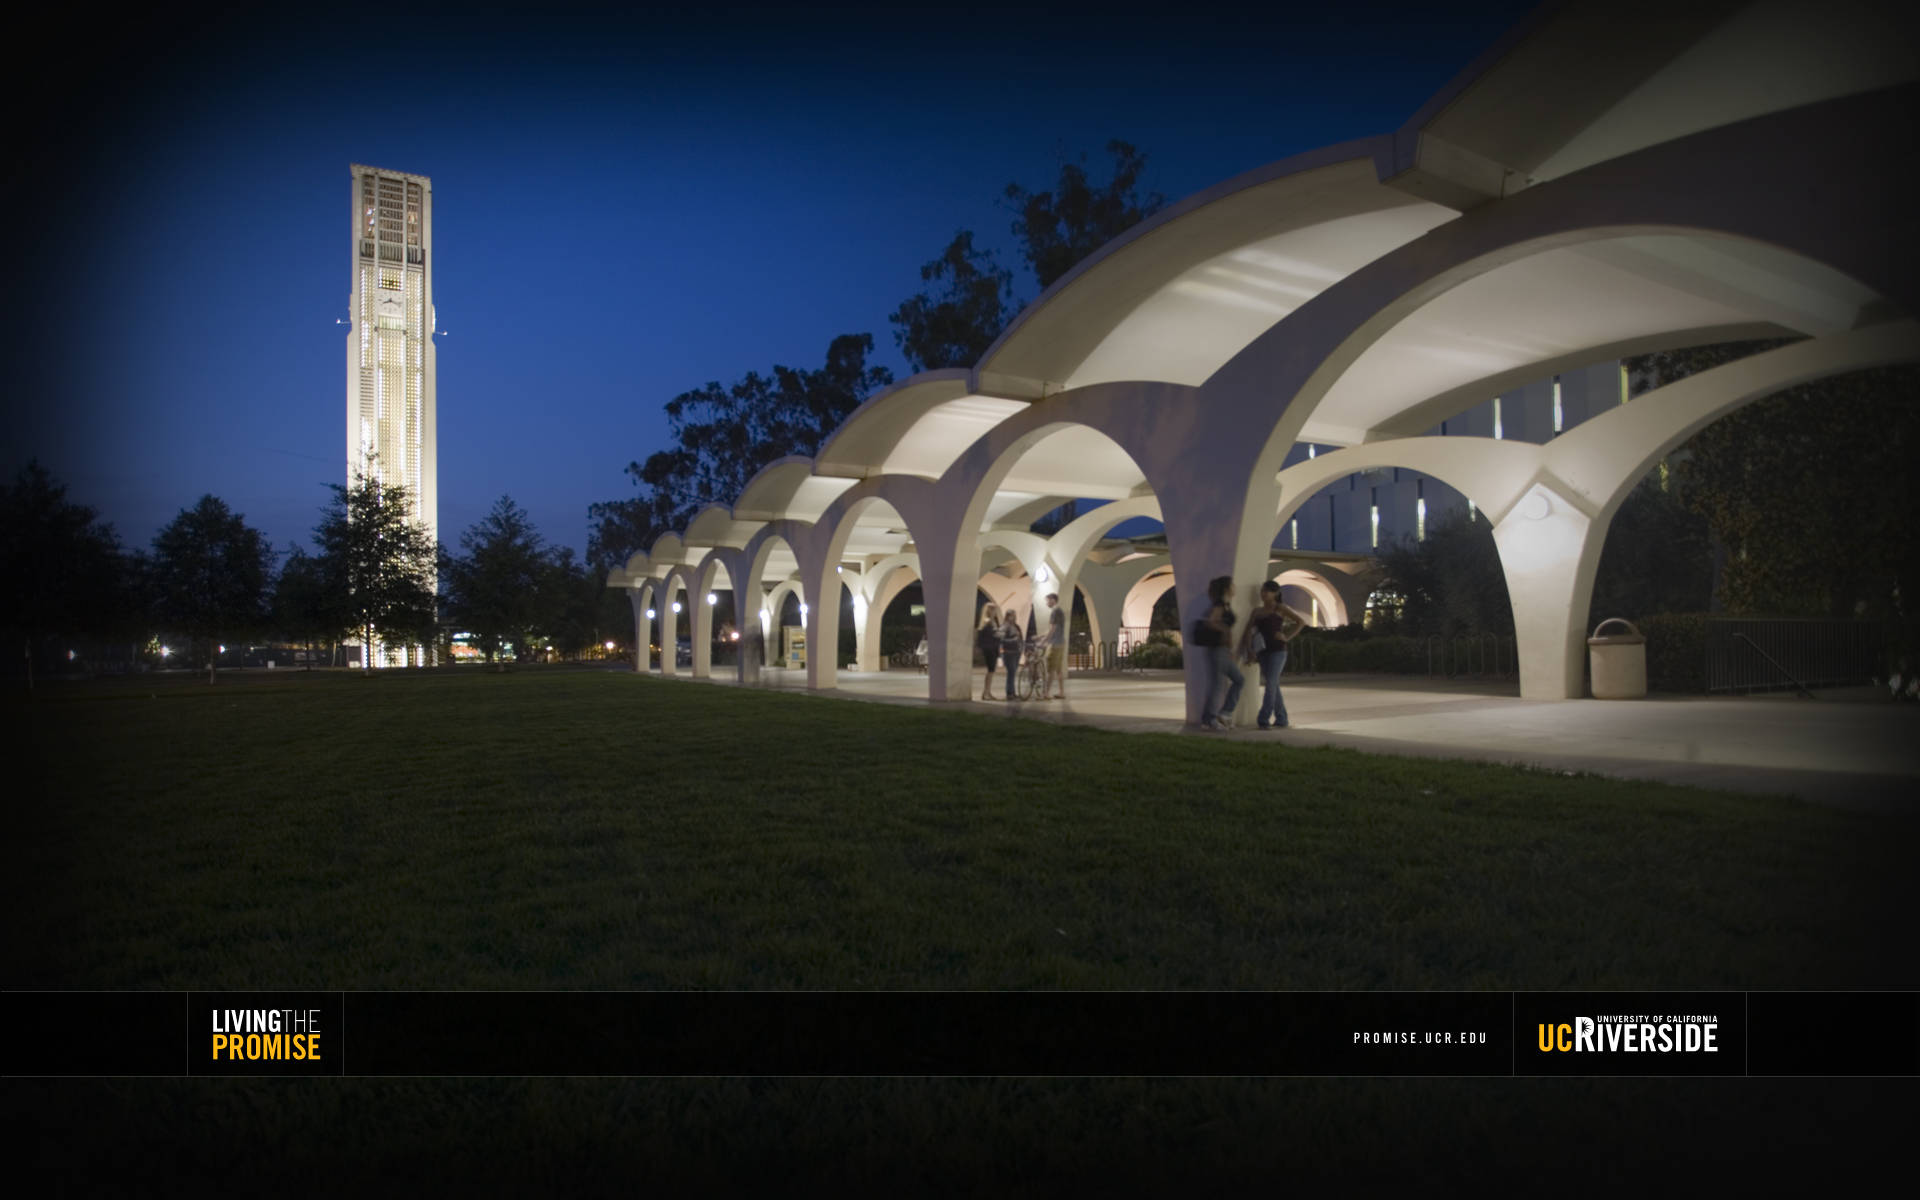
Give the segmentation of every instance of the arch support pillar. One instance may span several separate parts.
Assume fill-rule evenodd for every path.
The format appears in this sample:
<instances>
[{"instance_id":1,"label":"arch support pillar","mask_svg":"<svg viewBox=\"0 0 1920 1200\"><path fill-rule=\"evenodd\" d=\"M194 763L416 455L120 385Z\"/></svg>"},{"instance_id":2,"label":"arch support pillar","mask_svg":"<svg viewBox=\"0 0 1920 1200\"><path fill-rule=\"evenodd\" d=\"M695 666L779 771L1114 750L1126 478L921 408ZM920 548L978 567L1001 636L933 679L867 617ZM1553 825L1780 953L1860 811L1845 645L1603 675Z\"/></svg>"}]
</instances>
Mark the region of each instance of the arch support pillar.
<instances>
[{"instance_id":1,"label":"arch support pillar","mask_svg":"<svg viewBox=\"0 0 1920 1200\"><path fill-rule=\"evenodd\" d=\"M1585 629L1596 568L1610 518L1595 519L1545 481L1533 483L1492 529L1513 609L1522 698L1536 700L1581 698L1585 693Z\"/></svg>"}]
</instances>

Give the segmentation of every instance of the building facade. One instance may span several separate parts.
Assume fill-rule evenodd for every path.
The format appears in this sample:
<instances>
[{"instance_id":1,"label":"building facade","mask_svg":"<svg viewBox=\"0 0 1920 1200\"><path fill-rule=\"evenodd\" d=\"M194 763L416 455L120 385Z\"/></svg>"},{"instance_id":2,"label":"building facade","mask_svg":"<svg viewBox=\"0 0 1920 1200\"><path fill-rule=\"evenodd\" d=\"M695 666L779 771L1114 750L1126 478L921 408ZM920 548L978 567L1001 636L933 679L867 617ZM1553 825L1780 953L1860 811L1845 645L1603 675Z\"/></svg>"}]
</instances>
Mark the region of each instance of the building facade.
<instances>
[{"instance_id":1,"label":"building facade","mask_svg":"<svg viewBox=\"0 0 1920 1200\"><path fill-rule=\"evenodd\" d=\"M432 191L429 177L354 164L350 166L350 326L346 348L346 475L349 483L363 470L385 482L406 486L414 506L413 516L437 539L436 379L432 279ZM421 649L390 647L378 660L395 664L420 661Z\"/></svg>"}]
</instances>

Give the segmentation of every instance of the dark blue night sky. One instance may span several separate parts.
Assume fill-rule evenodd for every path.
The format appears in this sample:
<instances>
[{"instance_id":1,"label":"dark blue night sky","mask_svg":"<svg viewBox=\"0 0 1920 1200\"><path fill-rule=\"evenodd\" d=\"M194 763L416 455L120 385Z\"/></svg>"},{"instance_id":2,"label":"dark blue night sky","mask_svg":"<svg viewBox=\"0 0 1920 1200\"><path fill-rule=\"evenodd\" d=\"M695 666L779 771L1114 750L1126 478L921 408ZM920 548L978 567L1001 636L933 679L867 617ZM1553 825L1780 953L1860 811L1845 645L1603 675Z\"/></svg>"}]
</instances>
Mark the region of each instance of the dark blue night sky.
<instances>
[{"instance_id":1,"label":"dark blue night sky","mask_svg":"<svg viewBox=\"0 0 1920 1200\"><path fill-rule=\"evenodd\" d=\"M279 546L306 540L330 482L343 481L344 327L350 280L344 212L352 160L432 176L435 224L441 538L450 544L504 492L528 508L548 540L584 547L589 502L634 494L622 467L665 444L664 402L682 390L777 363L817 367L834 334L869 331L884 362L905 375L887 318L956 229L970 228L1015 268L1021 300L1036 291L1015 253L1003 186L1050 187L1062 155L1086 154L1098 179L1108 139L1125 138L1149 155L1148 186L1173 200L1294 152L1394 128L1533 6L1488 2L1435 6L1357 5L1301 16L1277 6L1022 10L756 9L694 4L670 18L535 5L498 17L412 7L343 5L313 19L210 17L198 26L153 18L101 40L86 24L51 33L63 56L44 79L11 81L13 112L27 116L6 204L16 244L5 470L10 476L34 455L136 546L205 491L220 495Z\"/></svg>"}]
</instances>

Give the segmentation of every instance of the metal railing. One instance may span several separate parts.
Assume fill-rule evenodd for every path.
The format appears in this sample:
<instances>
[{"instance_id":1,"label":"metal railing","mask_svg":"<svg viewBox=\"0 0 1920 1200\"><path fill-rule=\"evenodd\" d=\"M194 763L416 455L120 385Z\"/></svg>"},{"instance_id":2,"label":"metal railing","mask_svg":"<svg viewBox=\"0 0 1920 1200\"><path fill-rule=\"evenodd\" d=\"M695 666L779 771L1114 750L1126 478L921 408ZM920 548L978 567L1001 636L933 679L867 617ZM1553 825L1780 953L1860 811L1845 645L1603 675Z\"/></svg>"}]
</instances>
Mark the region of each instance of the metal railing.
<instances>
[{"instance_id":1,"label":"metal railing","mask_svg":"<svg viewBox=\"0 0 1920 1200\"><path fill-rule=\"evenodd\" d=\"M1781 618L1711 618L1705 624L1706 681L1708 692L1744 692L1791 689L1806 693L1810 687L1866 684L1884 672L1888 633L1885 623L1869 621Z\"/></svg>"},{"instance_id":2,"label":"metal railing","mask_svg":"<svg viewBox=\"0 0 1920 1200\"><path fill-rule=\"evenodd\" d=\"M1514 637L1488 633L1477 635L1461 635L1450 637L1431 635L1426 639L1427 669L1430 678L1441 677L1512 678L1517 672L1517 647Z\"/></svg>"}]
</instances>

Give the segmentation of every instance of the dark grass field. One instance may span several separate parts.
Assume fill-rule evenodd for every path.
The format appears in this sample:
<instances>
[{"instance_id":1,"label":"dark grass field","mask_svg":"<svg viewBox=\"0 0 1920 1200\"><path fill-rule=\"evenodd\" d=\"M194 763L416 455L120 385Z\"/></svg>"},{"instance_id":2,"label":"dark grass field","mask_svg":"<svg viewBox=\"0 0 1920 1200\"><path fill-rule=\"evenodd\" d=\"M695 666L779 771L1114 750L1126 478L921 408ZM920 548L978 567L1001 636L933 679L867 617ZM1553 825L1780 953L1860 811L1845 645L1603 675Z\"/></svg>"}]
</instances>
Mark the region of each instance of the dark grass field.
<instances>
[{"instance_id":1,"label":"dark grass field","mask_svg":"<svg viewBox=\"0 0 1920 1200\"><path fill-rule=\"evenodd\" d=\"M1787 802L1489 766L1085 729L636 678L627 672L549 670L501 674L281 674L63 685L6 706L27 784L12 793L0 884L9 916L5 987L131 989L1703 989L1914 988L1915 822ZM121 1129L88 1149L93 1163L159 1167L223 1179L225 1130L240 1129L296 1166L329 1147L397 1179L444 1148L484 1141L476 1175L533 1191L556 1174L616 1191L639 1174L716 1187L794 1155L852 1182L1013 1194L1073 1162L1170 1183L1197 1161L1248 1182L1329 1166L1355 1178L1421 1161L1462 1180L1511 1136L1544 1145L1578 1119L1641 1130L1595 1164L1641 1162L1686 1127L1749 1163L1788 1154L1781 1129L1863 1131L1914 1095L1907 1081L765 1079L389 1081L8 1081L9 1117L41 1131L42 1163L87 1129ZM1375 1135L1423 1157L1378 1153Z\"/></svg>"}]
</instances>

